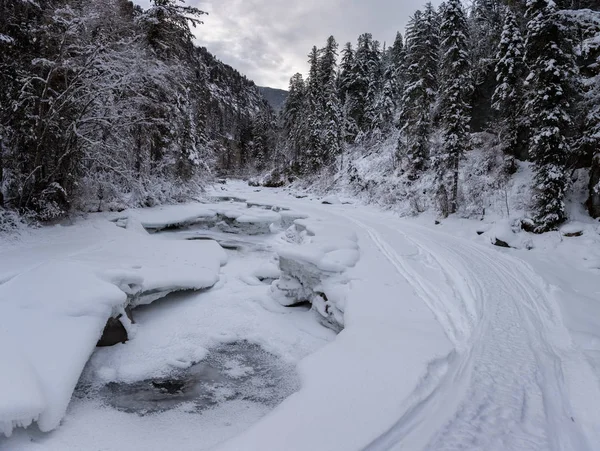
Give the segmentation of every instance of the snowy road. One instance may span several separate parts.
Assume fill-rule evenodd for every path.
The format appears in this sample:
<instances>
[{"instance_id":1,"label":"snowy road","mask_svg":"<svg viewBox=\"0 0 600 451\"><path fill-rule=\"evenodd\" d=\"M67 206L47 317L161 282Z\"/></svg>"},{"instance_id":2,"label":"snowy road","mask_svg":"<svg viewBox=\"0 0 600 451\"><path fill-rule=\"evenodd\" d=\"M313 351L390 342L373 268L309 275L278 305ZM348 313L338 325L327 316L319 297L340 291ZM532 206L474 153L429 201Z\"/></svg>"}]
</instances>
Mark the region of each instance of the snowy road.
<instances>
[{"instance_id":1,"label":"snowy road","mask_svg":"<svg viewBox=\"0 0 600 451\"><path fill-rule=\"evenodd\" d=\"M398 270L401 275L407 278L434 313L458 351L447 370L438 380L437 386L432 387L407 408L407 413L386 433L372 443L368 450L417 449L406 444L414 440L420 441L433 432L431 440L423 443L425 449L440 450L466 449L479 450L598 450L600 419L598 408L600 397L596 377L583 357L572 344L568 333L563 326L549 286L523 262L492 249L487 249L464 240L403 223L397 230L375 219L354 221L367 231L373 242ZM420 259L412 268L403 263L383 236L400 233L419 248ZM413 429L406 429L406 422L422 425ZM438 273L442 278L428 277L430 271ZM430 267L424 270L424 262Z\"/></svg>"}]
</instances>

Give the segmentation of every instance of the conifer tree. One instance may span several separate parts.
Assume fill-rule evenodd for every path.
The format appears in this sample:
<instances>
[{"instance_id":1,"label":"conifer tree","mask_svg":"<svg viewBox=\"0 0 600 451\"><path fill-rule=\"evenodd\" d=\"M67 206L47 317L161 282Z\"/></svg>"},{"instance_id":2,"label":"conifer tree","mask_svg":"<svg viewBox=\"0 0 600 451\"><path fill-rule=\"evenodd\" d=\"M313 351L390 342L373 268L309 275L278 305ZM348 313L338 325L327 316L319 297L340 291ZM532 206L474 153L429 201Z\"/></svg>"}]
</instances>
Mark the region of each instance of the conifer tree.
<instances>
[{"instance_id":1,"label":"conifer tree","mask_svg":"<svg viewBox=\"0 0 600 451\"><path fill-rule=\"evenodd\" d=\"M320 152L323 163L328 164L332 162L334 158L342 152L343 138L343 126L342 113L339 100L337 86L337 51L338 45L333 36L330 36L327 41L326 46L321 52L319 72L319 76L321 107L322 116L321 121L323 127L322 131Z\"/></svg>"},{"instance_id":2,"label":"conifer tree","mask_svg":"<svg viewBox=\"0 0 600 451\"><path fill-rule=\"evenodd\" d=\"M319 60L319 53L316 46L314 46L308 56L308 61L310 66L306 92L306 115L307 137L305 154L303 160L304 170L309 173L313 173L319 169L323 164L321 151L322 149L322 134L321 134L323 123L321 95L321 90Z\"/></svg>"},{"instance_id":3,"label":"conifer tree","mask_svg":"<svg viewBox=\"0 0 600 451\"><path fill-rule=\"evenodd\" d=\"M305 84L301 74L297 72L290 80L288 94L282 113L284 134L287 146L291 154L291 159L294 165L299 165L301 161L305 140L305 136L307 132L305 118L306 94Z\"/></svg>"},{"instance_id":4,"label":"conifer tree","mask_svg":"<svg viewBox=\"0 0 600 451\"><path fill-rule=\"evenodd\" d=\"M468 48L468 28L465 15L460 0L448 0L443 10L441 29L442 38L441 47L442 60L441 65L442 84L440 90L440 106L441 122L444 140L443 149L440 154L436 156L436 164L438 171L440 195L442 196L441 205L448 205L448 211L442 211L443 214L456 213L458 206L459 163L469 143L469 135L470 107L468 100L471 92L470 67ZM451 186L449 199L446 203L445 177L450 174Z\"/></svg>"},{"instance_id":5,"label":"conifer tree","mask_svg":"<svg viewBox=\"0 0 600 451\"><path fill-rule=\"evenodd\" d=\"M390 48L389 55L389 75L386 73L386 78L391 77L394 93L393 98L395 103L398 104L402 95L404 86L406 65L406 55L404 41L402 34L397 32L394 43Z\"/></svg>"},{"instance_id":6,"label":"conifer tree","mask_svg":"<svg viewBox=\"0 0 600 451\"><path fill-rule=\"evenodd\" d=\"M569 130L573 123L572 108L578 93L577 78L577 68L574 62L572 46L564 32L553 1L549 0L528 0L526 14L527 20L526 59L530 72L527 78L527 98L526 110L531 126L530 155L534 165L534 218L537 233L554 229L567 219L564 201L566 189L568 185L567 166L570 150Z\"/></svg>"},{"instance_id":7,"label":"conifer tree","mask_svg":"<svg viewBox=\"0 0 600 451\"><path fill-rule=\"evenodd\" d=\"M401 100L400 119L399 126L401 131L398 144L398 159L404 158L406 169L411 179L417 178L426 167L429 160L429 140L432 124L431 114L438 87L439 21L437 14L432 5L428 3L424 12L418 11L411 17L407 29L405 56L404 86Z\"/></svg>"},{"instance_id":8,"label":"conifer tree","mask_svg":"<svg viewBox=\"0 0 600 451\"><path fill-rule=\"evenodd\" d=\"M351 43L347 42L341 52L340 72L338 82L338 95L342 111L343 128L342 133L345 142L350 143L354 141L358 132L357 126L351 111L354 99L352 94L355 63L355 53Z\"/></svg>"},{"instance_id":9,"label":"conifer tree","mask_svg":"<svg viewBox=\"0 0 600 451\"><path fill-rule=\"evenodd\" d=\"M497 63L495 69L497 85L492 98L494 109L499 112L499 116L502 120L502 138L505 143L507 153L515 156L518 143L519 129L522 124L523 94L523 81L525 72L524 55L524 42L514 14L511 9L506 8L504 24L500 42L497 53Z\"/></svg>"}]
</instances>

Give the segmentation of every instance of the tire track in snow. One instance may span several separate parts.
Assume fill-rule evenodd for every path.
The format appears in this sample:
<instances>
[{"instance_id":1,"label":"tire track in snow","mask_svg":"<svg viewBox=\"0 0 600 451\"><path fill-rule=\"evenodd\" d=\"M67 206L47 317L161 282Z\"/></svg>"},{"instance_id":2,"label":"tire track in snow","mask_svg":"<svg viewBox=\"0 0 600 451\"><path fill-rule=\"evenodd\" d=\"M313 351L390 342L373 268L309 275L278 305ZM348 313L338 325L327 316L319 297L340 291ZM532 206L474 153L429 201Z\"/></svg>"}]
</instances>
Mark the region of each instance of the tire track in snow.
<instances>
[{"instance_id":1,"label":"tire track in snow","mask_svg":"<svg viewBox=\"0 0 600 451\"><path fill-rule=\"evenodd\" d=\"M600 402L600 392L591 369L572 344L544 282L524 262L451 236L407 225L405 232L378 225L378 229L401 234L419 249L421 258L426 258L445 272L447 287L436 287L404 258L399 257L375 228L349 217L353 222L366 231L370 239L427 304L456 346L457 353L445 362L432 362L422 382L408 401L406 412L393 428L366 449L385 449L482 450L594 450L600 438L593 424L600 425L600 415L585 408L591 404L576 388L578 382L591 397ZM442 426L428 443L424 438L438 427ZM450 298L444 291L453 293Z\"/></svg>"}]
</instances>

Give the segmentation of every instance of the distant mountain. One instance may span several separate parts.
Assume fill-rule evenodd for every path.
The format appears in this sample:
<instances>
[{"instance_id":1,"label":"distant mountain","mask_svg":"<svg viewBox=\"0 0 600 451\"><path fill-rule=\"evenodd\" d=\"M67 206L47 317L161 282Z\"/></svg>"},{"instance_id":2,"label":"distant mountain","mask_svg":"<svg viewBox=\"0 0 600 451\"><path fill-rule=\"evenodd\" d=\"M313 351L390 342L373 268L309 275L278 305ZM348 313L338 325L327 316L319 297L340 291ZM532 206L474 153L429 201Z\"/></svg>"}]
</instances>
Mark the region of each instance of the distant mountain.
<instances>
[{"instance_id":1,"label":"distant mountain","mask_svg":"<svg viewBox=\"0 0 600 451\"><path fill-rule=\"evenodd\" d=\"M282 109L288 95L288 91L267 87L260 87L259 85L258 89L262 95L268 102L277 113Z\"/></svg>"}]
</instances>

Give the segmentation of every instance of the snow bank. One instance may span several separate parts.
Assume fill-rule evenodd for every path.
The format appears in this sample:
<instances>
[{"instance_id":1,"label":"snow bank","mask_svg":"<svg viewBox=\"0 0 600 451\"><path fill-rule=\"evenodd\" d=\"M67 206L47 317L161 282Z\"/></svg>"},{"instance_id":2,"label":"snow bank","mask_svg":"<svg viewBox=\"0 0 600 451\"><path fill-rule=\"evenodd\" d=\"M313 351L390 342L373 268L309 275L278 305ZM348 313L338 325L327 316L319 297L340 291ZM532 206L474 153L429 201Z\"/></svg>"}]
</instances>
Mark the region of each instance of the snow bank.
<instances>
[{"instance_id":1,"label":"snow bank","mask_svg":"<svg viewBox=\"0 0 600 451\"><path fill-rule=\"evenodd\" d=\"M329 325L339 328L344 327L344 312L348 280L345 274L346 270L356 265L360 257L356 233L351 229L342 224L306 219L298 219L289 231L288 238L292 243L278 248L279 264L282 276L272 284L272 294L282 305L288 306L307 301L312 303L314 308Z\"/></svg>"},{"instance_id":2,"label":"snow bank","mask_svg":"<svg viewBox=\"0 0 600 451\"><path fill-rule=\"evenodd\" d=\"M216 243L209 241L181 242L157 239L136 230L121 229L103 219L86 221L72 226L41 230L28 249L17 249L0 254L0 280L6 280L0 287L0 355L2 359L2 371L0 377L0 430L8 436L15 426L25 426L36 420L41 431L49 431L57 427L65 412L78 379L102 332L108 318L120 311L128 304L148 303L172 291L211 287L218 281L220 266L226 262L226 254Z\"/></svg>"},{"instance_id":3,"label":"snow bank","mask_svg":"<svg viewBox=\"0 0 600 451\"><path fill-rule=\"evenodd\" d=\"M203 204L187 204L167 206L157 208L131 211L115 219L118 225L124 226L131 221L131 215L148 231L155 232L167 229L176 229L190 227L234 233L242 233L250 235L270 234L272 225L278 226L287 221L294 215L290 212L285 215L285 221L282 220L281 208L271 205L249 204L245 202L238 202L236 198L223 197L221 203ZM302 217L301 213L296 217Z\"/></svg>"}]
</instances>

